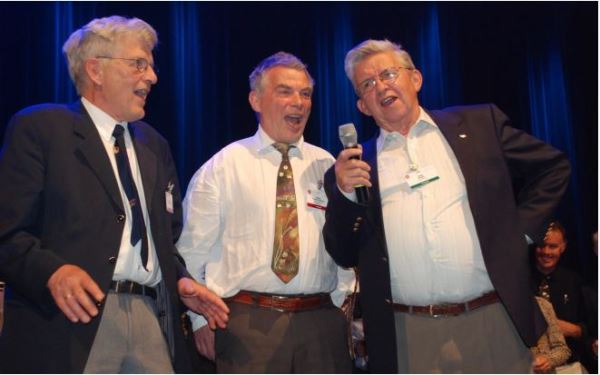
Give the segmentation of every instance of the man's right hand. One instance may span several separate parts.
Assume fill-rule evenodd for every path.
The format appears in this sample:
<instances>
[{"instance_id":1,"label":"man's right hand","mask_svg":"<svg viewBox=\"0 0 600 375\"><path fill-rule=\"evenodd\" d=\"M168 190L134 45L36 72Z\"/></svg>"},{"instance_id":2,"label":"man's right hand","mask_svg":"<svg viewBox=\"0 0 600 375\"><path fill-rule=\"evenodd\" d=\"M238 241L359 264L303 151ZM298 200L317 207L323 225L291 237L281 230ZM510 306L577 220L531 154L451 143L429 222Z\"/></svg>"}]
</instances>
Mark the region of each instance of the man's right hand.
<instances>
[{"instance_id":1,"label":"man's right hand","mask_svg":"<svg viewBox=\"0 0 600 375\"><path fill-rule=\"evenodd\" d=\"M337 184L341 190L347 193L353 192L356 186L364 186L371 187L370 177L369 173L371 169L369 165L364 161L350 158L360 156L362 153L362 146L357 148L349 148L341 151L335 164L335 171Z\"/></svg>"},{"instance_id":2,"label":"man's right hand","mask_svg":"<svg viewBox=\"0 0 600 375\"><path fill-rule=\"evenodd\" d=\"M201 355L213 361L215 360L215 333L207 324L194 332L194 339L196 348Z\"/></svg>"},{"instance_id":3,"label":"man's right hand","mask_svg":"<svg viewBox=\"0 0 600 375\"><path fill-rule=\"evenodd\" d=\"M90 322L92 318L98 315L98 309L96 303L100 302L104 299L105 295L88 273L79 267L74 265L67 264L60 267L51 275L47 283L49 289L55 302L60 309L69 320L74 323L81 322L86 323Z\"/></svg>"}]
</instances>

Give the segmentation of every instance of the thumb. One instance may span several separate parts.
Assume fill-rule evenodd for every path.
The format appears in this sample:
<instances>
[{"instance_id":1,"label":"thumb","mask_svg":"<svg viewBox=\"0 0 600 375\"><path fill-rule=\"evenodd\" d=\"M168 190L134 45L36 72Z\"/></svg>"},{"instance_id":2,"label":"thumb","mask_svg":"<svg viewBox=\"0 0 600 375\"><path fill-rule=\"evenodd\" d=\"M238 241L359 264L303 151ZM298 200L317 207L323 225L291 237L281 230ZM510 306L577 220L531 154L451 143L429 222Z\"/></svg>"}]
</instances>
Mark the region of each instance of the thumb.
<instances>
[{"instance_id":1,"label":"thumb","mask_svg":"<svg viewBox=\"0 0 600 375\"><path fill-rule=\"evenodd\" d=\"M187 278L181 278L179 282L179 291L180 295L190 296L195 294L195 290L192 279Z\"/></svg>"}]
</instances>

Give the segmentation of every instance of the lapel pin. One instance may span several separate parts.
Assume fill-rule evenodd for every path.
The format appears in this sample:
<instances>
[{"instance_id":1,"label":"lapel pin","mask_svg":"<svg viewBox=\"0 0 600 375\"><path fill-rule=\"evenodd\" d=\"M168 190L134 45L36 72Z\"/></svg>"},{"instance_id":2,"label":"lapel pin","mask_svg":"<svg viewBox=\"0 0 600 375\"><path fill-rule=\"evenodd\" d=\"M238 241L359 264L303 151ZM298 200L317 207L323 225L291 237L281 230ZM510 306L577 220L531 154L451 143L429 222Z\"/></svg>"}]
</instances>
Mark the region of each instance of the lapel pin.
<instances>
[{"instance_id":1,"label":"lapel pin","mask_svg":"<svg viewBox=\"0 0 600 375\"><path fill-rule=\"evenodd\" d=\"M467 138L467 135L463 133L464 134L459 134L459 137L463 139Z\"/></svg>"}]
</instances>

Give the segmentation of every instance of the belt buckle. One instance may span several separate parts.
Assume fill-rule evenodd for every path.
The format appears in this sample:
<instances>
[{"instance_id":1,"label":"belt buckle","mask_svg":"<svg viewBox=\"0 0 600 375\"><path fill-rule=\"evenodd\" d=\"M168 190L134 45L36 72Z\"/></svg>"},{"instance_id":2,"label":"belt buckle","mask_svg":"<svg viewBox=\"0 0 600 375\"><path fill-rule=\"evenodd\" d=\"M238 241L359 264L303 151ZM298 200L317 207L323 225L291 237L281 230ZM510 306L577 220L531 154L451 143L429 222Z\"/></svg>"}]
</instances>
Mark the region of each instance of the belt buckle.
<instances>
[{"instance_id":1,"label":"belt buckle","mask_svg":"<svg viewBox=\"0 0 600 375\"><path fill-rule=\"evenodd\" d=\"M271 309L279 312L283 312L287 311L283 308L281 306L280 302L285 300L288 297L277 295L271 295ZM280 306L281 307L276 307L276 306Z\"/></svg>"}]
</instances>

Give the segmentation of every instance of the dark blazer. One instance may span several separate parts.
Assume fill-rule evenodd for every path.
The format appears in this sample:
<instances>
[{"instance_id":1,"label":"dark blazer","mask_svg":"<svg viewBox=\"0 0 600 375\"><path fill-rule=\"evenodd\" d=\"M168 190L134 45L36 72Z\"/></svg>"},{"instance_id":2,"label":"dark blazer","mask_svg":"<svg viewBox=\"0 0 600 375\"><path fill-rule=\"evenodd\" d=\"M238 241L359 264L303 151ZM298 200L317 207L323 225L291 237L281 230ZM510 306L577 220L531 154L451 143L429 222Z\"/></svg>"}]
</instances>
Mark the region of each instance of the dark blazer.
<instances>
[{"instance_id":1,"label":"dark blazer","mask_svg":"<svg viewBox=\"0 0 600 375\"><path fill-rule=\"evenodd\" d=\"M562 153L520 130L511 127L509 119L493 104L465 107L455 107L429 113L440 129L456 156L465 179L468 197L487 270L493 284L524 342L529 346L534 345L545 328L545 322L529 288L531 278L525 233L536 242L542 240L553 210L559 202L566 188L570 170L569 163ZM364 206L351 202L338 191L333 167L328 171L325 178L325 187L329 200L323 232L327 250L340 266L358 266L361 286L361 304L365 327L370 372L397 372L396 347L387 247L384 230L377 168L376 137L364 144L363 159L371 166L372 200Z\"/></svg>"},{"instance_id":2,"label":"dark blazer","mask_svg":"<svg viewBox=\"0 0 600 375\"><path fill-rule=\"evenodd\" d=\"M70 322L56 306L46 285L50 276L63 264L76 264L88 273L106 294L114 272L124 224L124 212L116 178L100 136L80 101L71 106L49 104L30 107L16 114L9 123L0 157L0 280L7 282L11 297L6 302L5 327L0 339L0 372L61 373L83 371L101 316L96 317L88 324ZM174 356L174 369L188 372L187 359L179 317L179 301L176 291L176 283L183 264L177 258L174 242L181 230L182 222L180 188L168 143L149 124L139 121L129 125L141 172L151 225L151 232L155 243L163 279L159 287L159 315ZM166 212L165 192L169 184L173 184L174 214Z\"/></svg>"}]
</instances>

